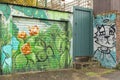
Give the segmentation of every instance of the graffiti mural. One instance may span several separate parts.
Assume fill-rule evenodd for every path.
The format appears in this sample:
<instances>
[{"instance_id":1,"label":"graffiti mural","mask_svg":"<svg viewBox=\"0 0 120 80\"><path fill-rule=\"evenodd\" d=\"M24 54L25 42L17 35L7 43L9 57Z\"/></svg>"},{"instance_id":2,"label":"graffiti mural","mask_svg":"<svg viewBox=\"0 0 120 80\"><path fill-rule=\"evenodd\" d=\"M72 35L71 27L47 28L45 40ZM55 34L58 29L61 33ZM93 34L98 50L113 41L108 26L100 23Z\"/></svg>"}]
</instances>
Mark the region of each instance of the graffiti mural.
<instances>
[{"instance_id":1,"label":"graffiti mural","mask_svg":"<svg viewBox=\"0 0 120 80\"><path fill-rule=\"evenodd\" d=\"M16 68L14 69L21 69L21 70L25 68L34 69L44 70L53 69L57 69L67 67L69 67L70 63L67 58L69 58L69 46L70 46L68 42L67 42L68 40L66 34L67 36L67 32L65 30L65 23L47 21L49 25L44 25L44 27L37 25L28 26L24 27L24 31L20 31L21 27L16 26L18 29L19 30L15 39L19 41L18 50L16 50L13 54L13 63L15 64L12 66ZM24 63L21 63L21 59L24 59ZM43 26L43 23L46 24L43 22L41 22ZM41 66L36 66L39 64ZM13 30L15 31L14 28Z\"/></svg>"},{"instance_id":2,"label":"graffiti mural","mask_svg":"<svg viewBox=\"0 0 120 80\"><path fill-rule=\"evenodd\" d=\"M70 14L68 13L64 13L60 12L50 11L39 9L27 7L17 6L4 4L0 4L0 14L4 14L0 17L2 17L1 29L2 29L1 33L2 33L0 42L1 44L1 65L3 74L7 74L13 72L30 71L41 70L52 70L66 68L71 67L70 43L71 37L71 27L69 24L71 23L68 23L70 18ZM57 18L57 14L55 13L62 14L62 16ZM58 21L61 20L68 20L68 22L64 21ZM14 16L20 16L18 17L12 17ZM53 20L53 21L50 20L54 19Z\"/></svg>"},{"instance_id":3,"label":"graffiti mural","mask_svg":"<svg viewBox=\"0 0 120 80\"><path fill-rule=\"evenodd\" d=\"M117 15L113 14L109 13L111 14L102 15L98 15L95 19L94 35L94 56L99 62L100 60L101 65L105 67L111 68L116 66L116 52L115 48L116 44L116 26L115 22L116 16Z\"/></svg>"}]
</instances>

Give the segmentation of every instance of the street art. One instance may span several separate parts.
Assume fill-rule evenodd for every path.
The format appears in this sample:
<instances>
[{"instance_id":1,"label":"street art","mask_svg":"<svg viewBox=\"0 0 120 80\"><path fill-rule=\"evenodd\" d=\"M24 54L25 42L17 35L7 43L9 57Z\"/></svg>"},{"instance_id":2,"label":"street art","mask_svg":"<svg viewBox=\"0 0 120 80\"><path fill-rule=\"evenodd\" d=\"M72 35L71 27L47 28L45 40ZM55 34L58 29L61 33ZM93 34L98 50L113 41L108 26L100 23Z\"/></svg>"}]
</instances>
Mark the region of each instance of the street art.
<instances>
[{"instance_id":1,"label":"street art","mask_svg":"<svg viewBox=\"0 0 120 80\"><path fill-rule=\"evenodd\" d=\"M94 56L99 62L100 60L101 65L105 67L112 68L116 66L116 52L115 48L116 44L115 46L116 40L116 25L115 23L116 15L114 14L109 13L111 14L101 15L97 15L97 17L95 19L94 35Z\"/></svg>"},{"instance_id":2,"label":"street art","mask_svg":"<svg viewBox=\"0 0 120 80\"><path fill-rule=\"evenodd\" d=\"M70 63L67 58L69 58L69 46L70 46L68 42L67 36L66 36L67 34L64 28L65 28L65 25L62 26L64 27L61 27L59 22L54 22L54 24L51 22L47 22L51 24L46 26L48 28L43 28L40 26L35 25L23 28L27 31L18 31L18 32L17 36L15 36L19 42L18 49L13 54L13 62L15 66L14 67L19 70L21 67L21 70L28 67L30 69L34 68L35 69L39 68L39 70L53 69L57 69L67 67L69 67ZM24 59L24 63L21 63L21 59ZM39 64L41 66L36 66ZM16 27L18 28L17 25ZM27 29L29 30L26 30Z\"/></svg>"},{"instance_id":3,"label":"street art","mask_svg":"<svg viewBox=\"0 0 120 80\"><path fill-rule=\"evenodd\" d=\"M48 11L34 8L30 8L26 7L9 5L4 4L0 4L0 14L4 14L2 16L1 33L2 33L0 42L1 52L1 65L3 74L7 74L13 72L27 71L34 70L52 70L66 68L70 67L71 63L70 47L71 31L71 26L65 26L70 23L64 21L60 22L59 20L64 20L64 18L65 16L65 20L69 20L69 15L68 13L56 12L62 14L64 17L55 17L50 13L54 13L54 11ZM38 23L27 26L20 26L13 21L14 17L12 17L13 15L21 17L26 17L31 19L34 18L46 19L46 20L39 20L39 24L45 24L43 25L38 25ZM47 20L48 19L53 19L57 21L51 21ZM4 12L7 11L6 13Z\"/></svg>"}]
</instances>

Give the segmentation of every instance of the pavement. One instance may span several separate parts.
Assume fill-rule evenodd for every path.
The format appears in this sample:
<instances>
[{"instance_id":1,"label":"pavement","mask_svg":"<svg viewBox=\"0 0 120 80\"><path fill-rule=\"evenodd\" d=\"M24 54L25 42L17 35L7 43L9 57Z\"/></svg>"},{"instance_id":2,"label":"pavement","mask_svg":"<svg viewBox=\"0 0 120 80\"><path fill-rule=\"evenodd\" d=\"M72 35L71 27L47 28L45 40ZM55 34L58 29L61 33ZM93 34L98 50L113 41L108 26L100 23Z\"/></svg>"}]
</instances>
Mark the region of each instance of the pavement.
<instances>
[{"instance_id":1,"label":"pavement","mask_svg":"<svg viewBox=\"0 0 120 80\"><path fill-rule=\"evenodd\" d=\"M88 76L87 80L120 80L120 71L117 70L114 70L107 73L102 72L104 73L100 72L101 73L93 76ZM102 74L101 74L102 73Z\"/></svg>"},{"instance_id":2,"label":"pavement","mask_svg":"<svg viewBox=\"0 0 120 80\"><path fill-rule=\"evenodd\" d=\"M110 80L120 80L120 71L114 71L116 72L111 72L113 73L103 75L102 77L107 79Z\"/></svg>"},{"instance_id":3,"label":"pavement","mask_svg":"<svg viewBox=\"0 0 120 80\"><path fill-rule=\"evenodd\" d=\"M49 71L39 72L41 71L33 72L35 71L28 72L22 73L24 72L20 73L16 73L9 75L4 75L0 76L0 80L120 80L120 71L113 69L96 68L86 68L84 69L67 69L63 70Z\"/></svg>"}]
</instances>

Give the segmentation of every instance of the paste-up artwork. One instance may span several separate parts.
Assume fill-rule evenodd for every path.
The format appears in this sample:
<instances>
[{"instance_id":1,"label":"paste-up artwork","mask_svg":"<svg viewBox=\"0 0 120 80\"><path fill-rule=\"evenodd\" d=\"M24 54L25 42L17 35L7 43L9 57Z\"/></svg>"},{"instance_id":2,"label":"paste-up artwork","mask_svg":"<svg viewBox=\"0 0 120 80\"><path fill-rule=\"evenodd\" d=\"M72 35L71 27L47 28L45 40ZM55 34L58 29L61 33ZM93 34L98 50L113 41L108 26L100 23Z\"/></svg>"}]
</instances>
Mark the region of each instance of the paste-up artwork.
<instances>
[{"instance_id":1,"label":"paste-up artwork","mask_svg":"<svg viewBox=\"0 0 120 80\"><path fill-rule=\"evenodd\" d=\"M94 56L99 62L100 60L101 65L105 67L112 68L116 66L116 52L115 48L116 44L115 46L116 40L116 26L115 22L116 16L115 14L107 14L105 15L98 15L95 20L94 35L94 50L95 48L94 52Z\"/></svg>"}]
</instances>

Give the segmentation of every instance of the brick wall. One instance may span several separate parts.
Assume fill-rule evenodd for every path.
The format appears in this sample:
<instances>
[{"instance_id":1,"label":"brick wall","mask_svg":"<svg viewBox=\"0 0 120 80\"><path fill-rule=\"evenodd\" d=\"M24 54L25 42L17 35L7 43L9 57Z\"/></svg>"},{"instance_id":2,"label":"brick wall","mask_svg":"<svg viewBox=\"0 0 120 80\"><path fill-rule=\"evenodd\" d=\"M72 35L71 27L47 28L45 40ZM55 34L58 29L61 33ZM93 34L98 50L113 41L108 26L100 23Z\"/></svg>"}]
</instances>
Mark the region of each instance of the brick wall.
<instances>
[{"instance_id":1,"label":"brick wall","mask_svg":"<svg viewBox=\"0 0 120 80\"><path fill-rule=\"evenodd\" d=\"M117 61L120 61L120 13L117 14L116 25L117 30L116 33L116 47L117 57Z\"/></svg>"}]
</instances>

